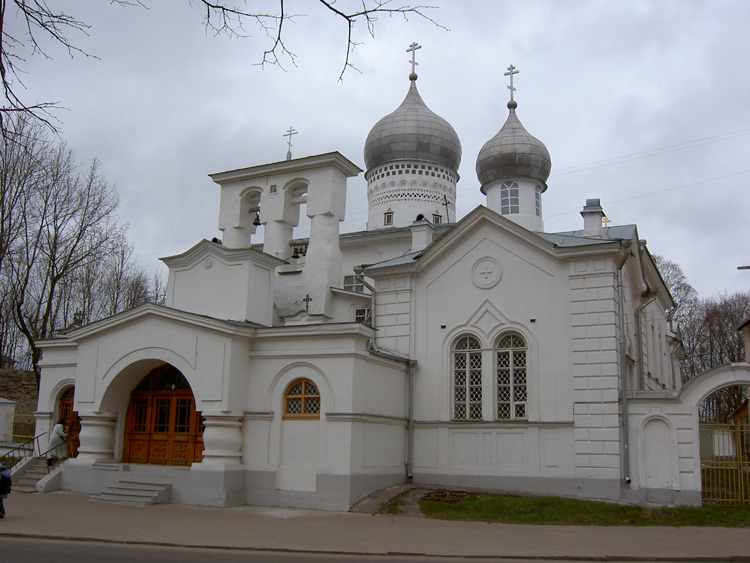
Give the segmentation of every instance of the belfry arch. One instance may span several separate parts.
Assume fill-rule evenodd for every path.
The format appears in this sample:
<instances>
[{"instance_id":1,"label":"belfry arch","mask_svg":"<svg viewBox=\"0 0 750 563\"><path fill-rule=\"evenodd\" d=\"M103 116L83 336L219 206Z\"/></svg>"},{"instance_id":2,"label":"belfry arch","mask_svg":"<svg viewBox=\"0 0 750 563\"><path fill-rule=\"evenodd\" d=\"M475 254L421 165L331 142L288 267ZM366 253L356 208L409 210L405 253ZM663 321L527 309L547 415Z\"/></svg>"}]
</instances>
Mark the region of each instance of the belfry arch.
<instances>
[{"instance_id":1,"label":"belfry arch","mask_svg":"<svg viewBox=\"0 0 750 563\"><path fill-rule=\"evenodd\" d=\"M151 370L131 392L125 422L123 453L123 462L130 463L169 465L190 465L194 462L200 462L203 457L203 426L201 414L196 411L195 398L188 382L179 370L171 365L165 363Z\"/></svg>"}]
</instances>

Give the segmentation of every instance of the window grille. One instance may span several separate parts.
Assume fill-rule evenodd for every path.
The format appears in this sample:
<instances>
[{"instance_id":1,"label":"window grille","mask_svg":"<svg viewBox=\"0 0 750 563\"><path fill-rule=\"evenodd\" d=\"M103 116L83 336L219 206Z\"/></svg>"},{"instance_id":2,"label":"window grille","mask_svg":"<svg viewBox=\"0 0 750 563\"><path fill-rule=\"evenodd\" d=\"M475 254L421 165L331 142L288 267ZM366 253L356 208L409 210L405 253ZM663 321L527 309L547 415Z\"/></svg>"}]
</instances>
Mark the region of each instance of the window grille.
<instances>
[{"instance_id":1,"label":"window grille","mask_svg":"<svg viewBox=\"0 0 750 563\"><path fill-rule=\"evenodd\" d=\"M305 379L299 379L291 383L287 389L285 396L284 418L299 418L318 419L320 415L320 395L317 387L312 381Z\"/></svg>"},{"instance_id":2,"label":"window grille","mask_svg":"<svg viewBox=\"0 0 750 563\"><path fill-rule=\"evenodd\" d=\"M453 360L454 408L454 420L482 420L482 383L481 379L482 363L481 347L479 342L475 337L465 336L456 341L452 354Z\"/></svg>"},{"instance_id":3,"label":"window grille","mask_svg":"<svg viewBox=\"0 0 750 563\"><path fill-rule=\"evenodd\" d=\"M526 419L528 398L527 387L527 348L525 340L520 335L510 334L501 338L496 348L497 372L497 419L502 420Z\"/></svg>"},{"instance_id":4,"label":"window grille","mask_svg":"<svg viewBox=\"0 0 750 563\"><path fill-rule=\"evenodd\" d=\"M358 293L365 293L365 287L360 280L357 279L357 276L344 276L344 288L348 291L354 291Z\"/></svg>"},{"instance_id":5,"label":"window grille","mask_svg":"<svg viewBox=\"0 0 750 563\"><path fill-rule=\"evenodd\" d=\"M365 307L361 308L355 308L355 322L368 325L372 325L372 312L370 307Z\"/></svg>"},{"instance_id":6,"label":"window grille","mask_svg":"<svg viewBox=\"0 0 750 563\"><path fill-rule=\"evenodd\" d=\"M502 184L501 189L501 215L514 214L519 214L519 189L516 182L507 182Z\"/></svg>"}]
</instances>

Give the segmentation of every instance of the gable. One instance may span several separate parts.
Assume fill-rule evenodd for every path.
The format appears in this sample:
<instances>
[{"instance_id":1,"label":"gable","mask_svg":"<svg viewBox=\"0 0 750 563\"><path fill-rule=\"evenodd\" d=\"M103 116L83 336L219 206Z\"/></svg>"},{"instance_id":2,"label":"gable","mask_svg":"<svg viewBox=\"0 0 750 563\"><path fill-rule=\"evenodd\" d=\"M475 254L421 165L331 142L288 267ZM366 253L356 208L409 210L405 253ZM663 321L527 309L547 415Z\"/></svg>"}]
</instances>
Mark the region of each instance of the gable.
<instances>
[{"instance_id":1,"label":"gable","mask_svg":"<svg viewBox=\"0 0 750 563\"><path fill-rule=\"evenodd\" d=\"M163 259L169 270L167 297L167 305L177 309L221 319L228 319L236 321L249 321L268 326L273 322L273 294L272 279L273 269L285 261L253 249L232 249L204 240L183 254Z\"/></svg>"}]
</instances>

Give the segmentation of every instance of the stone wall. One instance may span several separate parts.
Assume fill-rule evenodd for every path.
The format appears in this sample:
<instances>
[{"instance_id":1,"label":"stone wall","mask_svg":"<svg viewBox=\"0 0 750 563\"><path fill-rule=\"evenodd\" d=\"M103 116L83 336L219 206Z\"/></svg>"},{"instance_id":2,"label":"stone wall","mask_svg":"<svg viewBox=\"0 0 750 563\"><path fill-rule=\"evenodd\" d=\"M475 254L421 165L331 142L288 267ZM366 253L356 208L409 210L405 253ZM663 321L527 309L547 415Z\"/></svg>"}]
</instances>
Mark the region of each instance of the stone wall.
<instances>
[{"instance_id":1,"label":"stone wall","mask_svg":"<svg viewBox=\"0 0 750 563\"><path fill-rule=\"evenodd\" d=\"M38 394L37 386L34 371L20 370L8 368L4 368L0 370L0 398L8 399L16 402L16 412L20 413L31 414L36 410Z\"/></svg>"}]
</instances>

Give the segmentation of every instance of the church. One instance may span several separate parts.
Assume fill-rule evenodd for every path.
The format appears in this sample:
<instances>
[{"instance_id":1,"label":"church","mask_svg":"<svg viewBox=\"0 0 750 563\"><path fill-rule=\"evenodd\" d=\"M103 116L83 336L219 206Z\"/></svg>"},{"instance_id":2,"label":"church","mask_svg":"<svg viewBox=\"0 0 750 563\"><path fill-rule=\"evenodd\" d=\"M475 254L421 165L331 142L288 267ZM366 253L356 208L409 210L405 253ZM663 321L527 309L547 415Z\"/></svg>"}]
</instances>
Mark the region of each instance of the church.
<instances>
[{"instance_id":1,"label":"church","mask_svg":"<svg viewBox=\"0 0 750 563\"><path fill-rule=\"evenodd\" d=\"M43 354L36 434L49 430L59 417L68 417L75 437L73 456L36 487L43 491L62 489L101 495L118 488L118 483L153 483L169 487L167 501L216 506L263 505L345 510L372 492L395 484L408 483L645 503L701 504L697 404L714 388L735 381L750 381L749 365L739 364L683 387L679 367L681 344L666 314L675 305L635 225L610 225L597 198L581 202L581 221L568 232L544 231L543 200L552 163L547 147L524 128L517 114L511 64L508 117L476 156L476 172L487 202L457 221L455 203L462 143L452 126L429 108L418 91L412 44L412 68L404 101L371 128L364 147L365 171L338 151L211 174L219 193L218 224L222 239L202 240L183 253L162 259L169 270L166 307L148 304L39 342ZM369 216L365 231L341 233L349 179L365 172ZM294 237L302 209L310 220L309 238ZM263 225L263 244L252 241L258 226Z\"/></svg>"}]
</instances>

